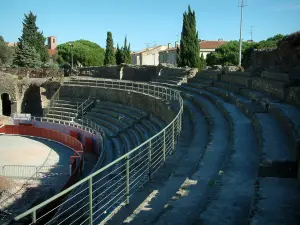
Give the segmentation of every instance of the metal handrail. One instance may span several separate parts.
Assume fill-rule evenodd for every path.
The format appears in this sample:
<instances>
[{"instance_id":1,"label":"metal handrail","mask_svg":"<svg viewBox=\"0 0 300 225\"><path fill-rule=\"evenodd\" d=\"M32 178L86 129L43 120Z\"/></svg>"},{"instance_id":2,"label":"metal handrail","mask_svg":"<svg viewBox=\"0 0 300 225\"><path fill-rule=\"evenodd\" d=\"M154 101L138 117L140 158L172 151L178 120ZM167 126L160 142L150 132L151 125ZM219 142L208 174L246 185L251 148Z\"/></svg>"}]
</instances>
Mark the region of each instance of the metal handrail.
<instances>
[{"instance_id":1,"label":"metal handrail","mask_svg":"<svg viewBox=\"0 0 300 225\"><path fill-rule=\"evenodd\" d=\"M46 215L37 218L37 211L55 200L67 194L82 185L88 186L78 193L76 193L77 197L81 193L85 194L74 202L70 200L76 196L72 196L66 200L60 205L60 209L51 220L54 224L58 224L56 220L62 218L64 222L70 217L60 217L63 213L69 210L74 206L79 207L81 202L85 199L89 202L72 214L72 215L85 207L89 208L80 216L84 215L91 225L100 222L97 220L105 218L112 213L114 209L122 206L125 201L129 205L129 199L136 189L145 183L148 179L144 180L145 172L150 180L152 174L156 172L165 161L167 156L174 150L176 141L180 134L182 124L183 102L179 92L173 89L157 85L124 81L104 80L99 81L95 80L94 81L66 82L65 85L78 86L85 86L116 89L141 93L159 99L170 101L178 101L180 107L179 111L173 120L161 131L141 144L122 156L81 180L65 190L17 216L15 219L17 221L31 214L32 222L34 224ZM115 196L102 207L98 208L98 200L104 201L103 195L107 194L108 190L110 196L115 193ZM111 192L111 187L115 185L122 190L118 193ZM114 179L115 176L123 176L118 180ZM117 200L115 200L121 193L123 195ZM124 179L126 182L122 184L121 179ZM146 163L141 157L146 157ZM104 184L98 187L104 180ZM106 210L110 210L108 215ZM99 214L100 209L103 213ZM114 204L110 202L114 200ZM145 171L140 171L145 168ZM117 171L121 168L120 172ZM107 204L110 204L108 208ZM83 192L85 190L88 192Z\"/></svg>"}]
</instances>

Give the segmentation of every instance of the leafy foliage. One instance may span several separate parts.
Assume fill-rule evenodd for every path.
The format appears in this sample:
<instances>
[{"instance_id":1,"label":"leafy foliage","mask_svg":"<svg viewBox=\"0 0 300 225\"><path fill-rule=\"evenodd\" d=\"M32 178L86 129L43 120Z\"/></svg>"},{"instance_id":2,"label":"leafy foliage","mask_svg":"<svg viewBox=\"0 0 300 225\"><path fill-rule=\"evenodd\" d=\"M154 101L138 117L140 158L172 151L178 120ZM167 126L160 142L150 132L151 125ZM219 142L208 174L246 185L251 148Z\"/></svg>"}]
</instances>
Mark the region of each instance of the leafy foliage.
<instances>
[{"instance_id":1,"label":"leafy foliage","mask_svg":"<svg viewBox=\"0 0 300 225\"><path fill-rule=\"evenodd\" d=\"M111 32L107 32L106 48L104 61L104 65L116 65L116 60L114 52L114 48L112 34Z\"/></svg>"},{"instance_id":2,"label":"leafy foliage","mask_svg":"<svg viewBox=\"0 0 300 225\"><path fill-rule=\"evenodd\" d=\"M60 64L69 63L71 64L71 51L73 51L73 60L74 64L77 64L78 62L84 66L102 66L104 62L104 49L99 46L98 44L85 40L76 40L78 41L64 43L57 46L58 54L57 58L57 62ZM70 45L71 43L73 46L72 48Z\"/></svg>"},{"instance_id":3,"label":"leafy foliage","mask_svg":"<svg viewBox=\"0 0 300 225\"><path fill-rule=\"evenodd\" d=\"M14 48L12 47L7 46L7 44L5 42L3 37L1 35L0 37L0 65L10 65L12 62L14 50Z\"/></svg>"},{"instance_id":4,"label":"leafy foliage","mask_svg":"<svg viewBox=\"0 0 300 225\"><path fill-rule=\"evenodd\" d=\"M33 47L40 56L42 62L46 62L49 58L48 52L45 43L46 38L44 37L42 32L38 31L38 27L36 25L36 15L35 15L30 11L31 12L27 15L23 15L25 16L23 23L23 28L22 35L19 39L18 49L22 49L22 44L25 43L30 46ZM28 47L29 46L25 47L28 48ZM18 51L21 52L23 51Z\"/></svg>"},{"instance_id":5,"label":"leafy foliage","mask_svg":"<svg viewBox=\"0 0 300 225\"><path fill-rule=\"evenodd\" d=\"M237 41L230 41L230 42L224 45L223 45L214 52L207 55L206 61L208 66L217 65L236 65L238 64L239 42ZM257 43L251 42L243 42L242 55L242 62L243 66L247 65L247 62L250 60L252 52L256 49L274 48L278 47L279 42L286 36L279 34L273 37L269 38L266 40L261 41Z\"/></svg>"},{"instance_id":6,"label":"leafy foliage","mask_svg":"<svg viewBox=\"0 0 300 225\"><path fill-rule=\"evenodd\" d=\"M198 37L198 33L196 30L196 19L195 12L191 10L190 6L188 6L188 12L185 11L183 15L183 25L181 35L179 54L177 59L177 63L179 67L187 66L195 68L197 68L201 67L200 62L200 49Z\"/></svg>"},{"instance_id":7,"label":"leafy foliage","mask_svg":"<svg viewBox=\"0 0 300 225\"><path fill-rule=\"evenodd\" d=\"M31 68L36 68L41 67L42 63L40 59L40 55L37 52L34 47L33 47L29 44L23 41L16 50L15 54L14 55L13 63L15 66Z\"/></svg>"}]
</instances>

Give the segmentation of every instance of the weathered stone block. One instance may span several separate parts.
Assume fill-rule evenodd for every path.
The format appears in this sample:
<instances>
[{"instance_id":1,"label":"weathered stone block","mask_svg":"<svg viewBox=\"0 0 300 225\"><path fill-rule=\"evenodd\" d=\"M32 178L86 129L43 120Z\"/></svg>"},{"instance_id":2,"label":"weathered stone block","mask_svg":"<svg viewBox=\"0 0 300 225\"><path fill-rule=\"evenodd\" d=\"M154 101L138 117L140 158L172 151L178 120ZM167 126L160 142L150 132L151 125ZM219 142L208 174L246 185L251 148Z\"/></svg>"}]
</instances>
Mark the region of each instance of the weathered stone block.
<instances>
[{"instance_id":1,"label":"weathered stone block","mask_svg":"<svg viewBox=\"0 0 300 225\"><path fill-rule=\"evenodd\" d=\"M262 91L267 93L281 100L284 100L285 98L285 93L284 89L286 85L285 82L270 80L268 80L260 78L253 78L252 81L252 87L253 89Z\"/></svg>"}]
</instances>

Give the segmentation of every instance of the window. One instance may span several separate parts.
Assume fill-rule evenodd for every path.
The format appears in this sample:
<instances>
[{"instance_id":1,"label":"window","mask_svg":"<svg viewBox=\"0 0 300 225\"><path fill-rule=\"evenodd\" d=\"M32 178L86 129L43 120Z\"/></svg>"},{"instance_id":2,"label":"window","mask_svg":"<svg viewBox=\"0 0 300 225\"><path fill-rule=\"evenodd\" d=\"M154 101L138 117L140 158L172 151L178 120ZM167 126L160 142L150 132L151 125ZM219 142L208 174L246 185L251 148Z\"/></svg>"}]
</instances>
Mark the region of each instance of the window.
<instances>
[{"instance_id":1,"label":"window","mask_svg":"<svg viewBox=\"0 0 300 225\"><path fill-rule=\"evenodd\" d=\"M53 39L53 43L55 43L55 39Z\"/></svg>"}]
</instances>

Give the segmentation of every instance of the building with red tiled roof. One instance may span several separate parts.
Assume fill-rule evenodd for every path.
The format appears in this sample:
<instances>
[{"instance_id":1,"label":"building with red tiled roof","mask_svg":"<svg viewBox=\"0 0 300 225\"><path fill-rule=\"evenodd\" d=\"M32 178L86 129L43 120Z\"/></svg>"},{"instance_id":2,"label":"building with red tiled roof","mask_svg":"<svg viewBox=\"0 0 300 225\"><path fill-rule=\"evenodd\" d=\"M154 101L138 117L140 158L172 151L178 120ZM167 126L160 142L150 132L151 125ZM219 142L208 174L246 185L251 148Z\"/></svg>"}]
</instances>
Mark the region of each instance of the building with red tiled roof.
<instances>
[{"instance_id":1,"label":"building with red tiled roof","mask_svg":"<svg viewBox=\"0 0 300 225\"><path fill-rule=\"evenodd\" d=\"M159 52L159 62L162 63L167 63L172 64L176 66L177 64L177 47L181 47L176 43L178 42L175 42L175 47L171 47L169 43L168 46L168 48L164 50ZM207 54L208 54L215 51L215 50L228 42L221 39L217 40L219 41L205 41L203 40L199 42L200 48L200 57L202 53L204 55L202 56L206 59Z\"/></svg>"}]
</instances>

